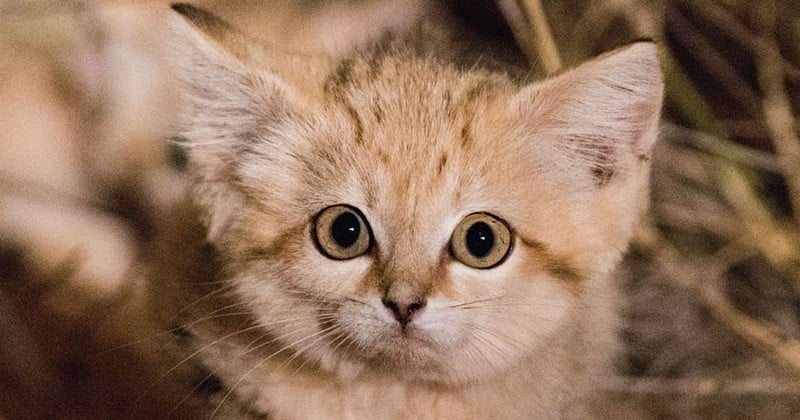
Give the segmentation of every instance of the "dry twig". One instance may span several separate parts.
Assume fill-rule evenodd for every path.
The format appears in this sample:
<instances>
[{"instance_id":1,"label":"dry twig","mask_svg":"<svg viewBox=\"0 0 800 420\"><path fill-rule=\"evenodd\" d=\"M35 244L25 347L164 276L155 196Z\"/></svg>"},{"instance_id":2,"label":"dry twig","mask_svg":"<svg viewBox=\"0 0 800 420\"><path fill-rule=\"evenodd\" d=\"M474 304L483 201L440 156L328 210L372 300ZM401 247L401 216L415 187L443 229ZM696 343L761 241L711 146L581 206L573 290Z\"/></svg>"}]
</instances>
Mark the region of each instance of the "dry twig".
<instances>
[{"instance_id":1,"label":"dry twig","mask_svg":"<svg viewBox=\"0 0 800 420\"><path fill-rule=\"evenodd\" d=\"M668 7L669 22L673 29L672 33L681 45L690 51L699 64L706 68L708 73L717 77L720 85L730 97L735 99L737 103L750 112L756 113L759 100L759 95L737 72L731 64L703 35L681 12L677 7Z\"/></svg>"},{"instance_id":2,"label":"dry twig","mask_svg":"<svg viewBox=\"0 0 800 420\"><path fill-rule=\"evenodd\" d=\"M789 395L800 396L800 387L799 383L769 377L759 378L749 378L725 380L707 377L691 378L633 378L616 376L606 378L601 382L606 391L630 394L681 395L690 395L694 397L701 397L715 395L750 396L754 394L784 396Z\"/></svg>"},{"instance_id":3,"label":"dry twig","mask_svg":"<svg viewBox=\"0 0 800 420\"><path fill-rule=\"evenodd\" d=\"M764 92L762 107L766 125L770 134L790 192L790 196L795 222L800 223L800 142L792 113L792 107L785 89L785 83L783 70L780 64L782 60L778 47L773 40L766 40L761 43L767 47L760 50L757 55L757 65L759 82Z\"/></svg>"},{"instance_id":4,"label":"dry twig","mask_svg":"<svg viewBox=\"0 0 800 420\"><path fill-rule=\"evenodd\" d=\"M680 0L672 0L693 11L691 12L697 16L724 33L740 46L746 48L750 54L755 55L765 48L762 39L753 33L741 22L726 9L712 1ZM788 76L794 79L800 79L800 69L792 63L785 59L781 59L781 63Z\"/></svg>"},{"instance_id":5,"label":"dry twig","mask_svg":"<svg viewBox=\"0 0 800 420\"><path fill-rule=\"evenodd\" d=\"M695 292L704 305L721 324L750 344L764 355L789 369L795 375L800 377L800 342L787 340L775 332L774 328L749 316L735 307L723 291L723 276L732 266L754 254L756 252L741 244L748 239L746 235L723 248L712 257L704 259L701 264L684 258L670 245L661 238L658 248L652 250L664 266L671 269L677 275L669 276L675 280L674 285Z\"/></svg>"},{"instance_id":6,"label":"dry twig","mask_svg":"<svg viewBox=\"0 0 800 420\"><path fill-rule=\"evenodd\" d=\"M800 376L800 343L793 341L788 341L773 332L771 328L763 323L752 318L734 307L721 289L718 279L711 281L706 281L703 287L698 290L701 297L709 309L720 322L763 353L792 370L795 375Z\"/></svg>"},{"instance_id":7,"label":"dry twig","mask_svg":"<svg viewBox=\"0 0 800 420\"><path fill-rule=\"evenodd\" d=\"M539 0L499 0L498 3L510 25L515 37L526 55L532 62L539 62L547 75L554 74L562 67L561 58L548 24L544 11Z\"/></svg>"}]
</instances>

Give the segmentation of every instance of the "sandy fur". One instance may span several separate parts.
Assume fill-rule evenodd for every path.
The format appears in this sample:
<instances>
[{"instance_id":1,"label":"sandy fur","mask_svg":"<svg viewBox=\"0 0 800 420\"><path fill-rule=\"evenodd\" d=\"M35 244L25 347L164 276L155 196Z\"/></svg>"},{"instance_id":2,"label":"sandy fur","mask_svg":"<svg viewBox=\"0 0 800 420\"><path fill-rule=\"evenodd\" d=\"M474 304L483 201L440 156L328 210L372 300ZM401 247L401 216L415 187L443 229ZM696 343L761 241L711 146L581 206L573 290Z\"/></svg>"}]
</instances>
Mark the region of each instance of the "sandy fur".
<instances>
[{"instance_id":1,"label":"sandy fur","mask_svg":"<svg viewBox=\"0 0 800 420\"><path fill-rule=\"evenodd\" d=\"M583 400L613 352L616 298L611 279L640 214L663 89L655 46L639 42L542 82L519 81L507 73L449 57L439 27L422 25L384 46L361 48L342 57L321 54L291 58L291 54L257 44L217 18L192 9L182 9L188 20L175 16L172 23L176 37L175 63L186 88L186 116L182 130L196 184L195 197L204 214L209 236L225 264L223 293L183 315L192 318L232 304L244 312L242 323L193 326L189 348L203 348L201 363L221 379L224 388L213 401L280 418L545 418L582 416ZM477 271L455 261L446 250L451 233L461 218L479 210L502 216L515 233L514 250L498 268ZM321 255L310 238L310 223L319 210L342 202L359 208L370 224L376 245L371 253L353 260L335 261ZM428 303L403 334L380 300L386 296L396 299L425 298Z\"/></svg>"}]
</instances>

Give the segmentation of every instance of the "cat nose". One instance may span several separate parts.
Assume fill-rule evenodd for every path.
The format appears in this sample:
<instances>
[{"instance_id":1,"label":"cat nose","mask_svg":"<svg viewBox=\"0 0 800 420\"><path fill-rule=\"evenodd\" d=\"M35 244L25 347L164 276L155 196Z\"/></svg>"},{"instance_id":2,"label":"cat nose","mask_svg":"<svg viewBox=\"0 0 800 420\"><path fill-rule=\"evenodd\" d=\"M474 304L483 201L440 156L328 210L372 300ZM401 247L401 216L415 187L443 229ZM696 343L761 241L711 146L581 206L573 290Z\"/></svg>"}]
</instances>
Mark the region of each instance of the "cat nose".
<instances>
[{"instance_id":1,"label":"cat nose","mask_svg":"<svg viewBox=\"0 0 800 420\"><path fill-rule=\"evenodd\" d=\"M426 301L423 299L417 299L410 302L399 301L383 298L382 301L383 305L389 309L393 314L396 320L400 323L401 327L405 327L412 319L416 313L426 305Z\"/></svg>"}]
</instances>

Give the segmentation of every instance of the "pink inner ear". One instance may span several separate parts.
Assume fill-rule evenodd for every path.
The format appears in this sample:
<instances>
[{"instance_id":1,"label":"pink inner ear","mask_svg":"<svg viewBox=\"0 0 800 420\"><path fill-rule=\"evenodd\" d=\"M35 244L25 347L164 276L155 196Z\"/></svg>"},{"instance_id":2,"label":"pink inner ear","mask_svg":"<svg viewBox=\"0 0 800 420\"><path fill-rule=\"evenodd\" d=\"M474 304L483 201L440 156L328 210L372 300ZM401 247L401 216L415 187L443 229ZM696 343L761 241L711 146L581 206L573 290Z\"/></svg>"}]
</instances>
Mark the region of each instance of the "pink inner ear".
<instances>
[{"instance_id":1,"label":"pink inner ear","mask_svg":"<svg viewBox=\"0 0 800 420\"><path fill-rule=\"evenodd\" d=\"M523 89L512 102L521 118L528 119L530 136L546 137L554 154L554 160L570 166L571 170L578 170L582 167L593 177L596 184L604 185L635 162L638 156L647 155L655 141L663 91L663 86L656 48L649 44L636 44L587 63L554 78Z\"/></svg>"},{"instance_id":2,"label":"pink inner ear","mask_svg":"<svg viewBox=\"0 0 800 420\"><path fill-rule=\"evenodd\" d=\"M649 155L650 150L658 137L652 128L657 124L660 117L661 101L660 97L657 104L649 102L641 101L633 105L633 109L631 113L634 119L634 123L639 123L641 127L638 131L638 135L631 139L629 145L631 149L637 156L642 154ZM653 131L652 135L648 135L648 130Z\"/></svg>"}]
</instances>

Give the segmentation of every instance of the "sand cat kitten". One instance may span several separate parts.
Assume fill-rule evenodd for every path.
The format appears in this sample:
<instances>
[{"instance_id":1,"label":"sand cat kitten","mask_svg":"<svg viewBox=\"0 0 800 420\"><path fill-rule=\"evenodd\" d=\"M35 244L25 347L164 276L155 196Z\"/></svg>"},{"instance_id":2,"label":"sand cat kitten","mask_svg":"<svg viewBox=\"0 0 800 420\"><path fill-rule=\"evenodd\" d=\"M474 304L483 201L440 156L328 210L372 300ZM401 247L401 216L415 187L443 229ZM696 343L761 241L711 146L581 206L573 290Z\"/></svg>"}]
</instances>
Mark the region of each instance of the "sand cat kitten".
<instances>
[{"instance_id":1,"label":"sand cat kitten","mask_svg":"<svg viewBox=\"0 0 800 420\"><path fill-rule=\"evenodd\" d=\"M527 73L493 55L491 46L465 45L442 11L430 13L404 35L387 38L344 57L291 53L257 43L209 13L187 5L175 5L173 54L186 88L187 115L182 132L196 186L195 193L211 243L223 267L210 281L193 272L195 287L159 285L155 293L163 311L184 324L179 341L185 355L205 373L197 384L212 382L210 406L216 416L268 416L281 419L338 418L546 418L583 416L581 400L603 370L614 345L614 291L610 281L637 221L646 190L649 152L655 140L663 89L656 46L646 42L632 44L547 80L534 82L519 76Z\"/></svg>"}]
</instances>

